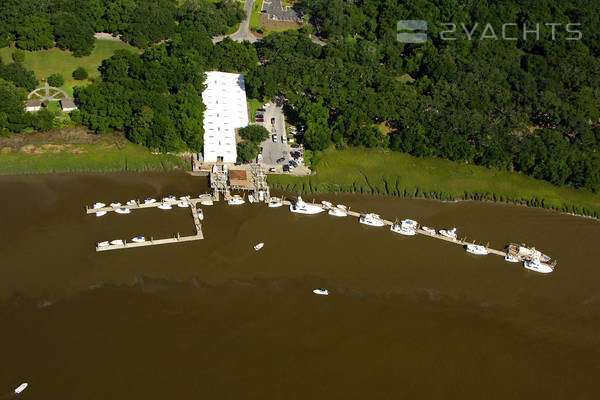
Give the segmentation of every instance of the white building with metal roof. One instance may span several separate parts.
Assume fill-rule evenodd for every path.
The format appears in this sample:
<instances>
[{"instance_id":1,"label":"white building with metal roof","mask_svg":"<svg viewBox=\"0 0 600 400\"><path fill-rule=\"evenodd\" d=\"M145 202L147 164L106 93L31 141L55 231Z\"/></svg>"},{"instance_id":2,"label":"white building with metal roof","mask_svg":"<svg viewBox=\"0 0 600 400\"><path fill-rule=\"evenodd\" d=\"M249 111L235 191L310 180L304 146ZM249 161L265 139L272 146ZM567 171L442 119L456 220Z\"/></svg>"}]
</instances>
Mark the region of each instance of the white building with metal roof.
<instances>
[{"instance_id":1,"label":"white building with metal roof","mask_svg":"<svg viewBox=\"0 0 600 400\"><path fill-rule=\"evenodd\" d=\"M247 126L249 122L246 98L244 75L212 71L206 73L207 78L205 82L206 86L202 96L206 109L204 115L204 139L203 158L205 162L236 162L237 157L235 133L235 129Z\"/></svg>"}]
</instances>

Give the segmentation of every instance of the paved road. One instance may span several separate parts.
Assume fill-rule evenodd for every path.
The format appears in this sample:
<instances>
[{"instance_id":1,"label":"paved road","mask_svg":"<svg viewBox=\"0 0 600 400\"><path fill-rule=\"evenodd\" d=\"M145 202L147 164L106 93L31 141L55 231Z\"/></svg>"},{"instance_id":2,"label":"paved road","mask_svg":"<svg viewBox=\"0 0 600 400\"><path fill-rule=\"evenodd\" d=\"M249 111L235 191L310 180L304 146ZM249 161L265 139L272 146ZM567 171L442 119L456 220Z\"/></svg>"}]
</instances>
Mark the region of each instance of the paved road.
<instances>
[{"instance_id":1,"label":"paved road","mask_svg":"<svg viewBox=\"0 0 600 400\"><path fill-rule=\"evenodd\" d=\"M244 0L244 9L246 13L247 17L241 22L238 30L234 33L228 36L233 40L239 42L245 41L249 41L253 43L260 39L258 39L250 33L249 24L250 17L252 12L252 7L254 0ZM223 40L226 36L218 36L212 38L213 42L217 43Z\"/></svg>"}]
</instances>

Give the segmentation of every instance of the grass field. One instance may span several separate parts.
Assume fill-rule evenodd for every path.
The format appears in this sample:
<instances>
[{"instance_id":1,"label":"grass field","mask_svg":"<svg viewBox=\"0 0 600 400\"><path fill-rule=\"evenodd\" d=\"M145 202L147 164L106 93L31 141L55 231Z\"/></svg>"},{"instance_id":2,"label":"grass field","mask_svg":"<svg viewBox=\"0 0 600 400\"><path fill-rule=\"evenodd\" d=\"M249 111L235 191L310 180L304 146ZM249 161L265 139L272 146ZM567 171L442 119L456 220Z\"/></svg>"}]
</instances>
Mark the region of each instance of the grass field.
<instances>
[{"instance_id":1,"label":"grass field","mask_svg":"<svg viewBox=\"0 0 600 400\"><path fill-rule=\"evenodd\" d=\"M118 135L108 135L100 136L92 134L80 134L81 128L64 129L62 134L53 135L52 133L38 134L24 134L25 140L21 138L10 138L0 140L0 174L40 173L86 171L90 172L164 170L177 169L189 169L189 162L175 155L163 154L153 154L145 147L133 144ZM15 147L15 141L20 142Z\"/></svg>"},{"instance_id":2,"label":"grass field","mask_svg":"<svg viewBox=\"0 0 600 400\"><path fill-rule=\"evenodd\" d=\"M257 99L254 99L248 98L249 110L249 115L251 122L255 122L255 119L256 111L262 107L263 103Z\"/></svg>"},{"instance_id":3,"label":"grass field","mask_svg":"<svg viewBox=\"0 0 600 400\"><path fill-rule=\"evenodd\" d=\"M251 17L250 15L249 28L251 30L256 30L261 27L260 26L259 21L259 16L261 12L263 3L263 0L255 0L254 4L253 2Z\"/></svg>"},{"instance_id":4,"label":"grass field","mask_svg":"<svg viewBox=\"0 0 600 400\"><path fill-rule=\"evenodd\" d=\"M269 182L278 188L305 193L326 192L347 192L395 195L405 197L424 197L445 200L468 199L504 201L598 217L600 216L600 196L586 191L554 186L549 183L533 179L520 174L495 170L433 158L421 159L402 153L363 149L350 149L341 151L329 150L322 154L314 176L304 177L295 177L287 175L269 175Z\"/></svg>"},{"instance_id":5,"label":"grass field","mask_svg":"<svg viewBox=\"0 0 600 400\"><path fill-rule=\"evenodd\" d=\"M85 57L73 57L69 51L64 51L57 48L32 52L25 52L25 59L22 65L26 68L34 71L36 78L40 80L45 78L53 73L58 73L62 74L65 80L72 79L72 72L77 68L81 66L87 69L90 77L96 77L100 75L97 69L103 60L113 55L116 50L121 49L126 49L138 53L142 51L121 41L111 40L96 40L94 49L90 55ZM11 54L16 48L2 48L0 51L0 56L5 63L12 62Z\"/></svg>"}]
</instances>

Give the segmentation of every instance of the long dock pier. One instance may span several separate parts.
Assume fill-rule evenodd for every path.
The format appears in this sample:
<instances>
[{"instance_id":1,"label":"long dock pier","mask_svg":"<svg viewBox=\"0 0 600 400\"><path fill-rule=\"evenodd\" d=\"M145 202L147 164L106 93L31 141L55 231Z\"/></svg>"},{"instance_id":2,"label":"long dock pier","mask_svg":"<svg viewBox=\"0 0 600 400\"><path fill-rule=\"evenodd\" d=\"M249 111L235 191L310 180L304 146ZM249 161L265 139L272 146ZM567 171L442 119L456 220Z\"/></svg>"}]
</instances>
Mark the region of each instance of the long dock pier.
<instances>
[{"instance_id":1,"label":"long dock pier","mask_svg":"<svg viewBox=\"0 0 600 400\"><path fill-rule=\"evenodd\" d=\"M208 195L203 195L197 198L182 199L165 201L159 201L148 203L143 203L135 200L135 204L123 205L115 207L111 206L98 208L86 207L86 214L94 214L98 212L109 212L124 208L130 210L151 208L163 205L176 206L183 202L187 203L187 206L190 210L194 222L195 230L195 235L185 236L180 236L178 232L173 238L154 239L146 240L142 242L128 242L123 240L121 244L96 245L96 251L105 251L130 248L151 246L199 240L203 240L202 225L197 210L197 204L204 200L212 200L212 196Z\"/></svg>"}]
</instances>

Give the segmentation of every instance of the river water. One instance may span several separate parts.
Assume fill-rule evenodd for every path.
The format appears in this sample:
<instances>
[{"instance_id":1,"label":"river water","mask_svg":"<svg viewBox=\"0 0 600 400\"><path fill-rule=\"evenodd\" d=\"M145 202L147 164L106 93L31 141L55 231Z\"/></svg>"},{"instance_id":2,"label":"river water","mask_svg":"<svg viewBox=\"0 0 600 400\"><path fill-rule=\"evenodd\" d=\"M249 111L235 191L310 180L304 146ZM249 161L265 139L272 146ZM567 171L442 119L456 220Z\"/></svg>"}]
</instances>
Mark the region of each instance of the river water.
<instances>
[{"instance_id":1,"label":"river water","mask_svg":"<svg viewBox=\"0 0 600 400\"><path fill-rule=\"evenodd\" d=\"M206 179L175 173L91 175L76 174L0 177L0 255L0 352L4 360L0 375L0 398L26 380L30 385L21 398L42 399L193 399L210 397L232 399L268 397L275 399L390 399L394 398L499 399L591 399L600 397L600 242L600 222L553 212L508 205L473 202L448 203L357 195L330 195L318 197L351 206L354 211L374 211L389 219L411 217L430 227L458 227L459 234L501 250L506 242L529 243L560 261L554 274L540 275L504 261L500 256L470 256L459 246L422 236L400 237L387 229L360 226L355 219L291 214L286 208L270 209L263 204L232 207L222 203L204 208L203 241L95 253L94 242L140 235L157 238L193 234L193 223L188 209L138 210L129 215L85 216L84 207L98 201L107 203L137 198L206 193ZM314 296L313 288L329 288L329 297ZM266 242L260 253L251 248L256 242Z\"/></svg>"}]
</instances>

